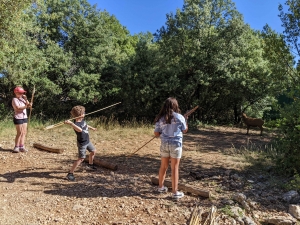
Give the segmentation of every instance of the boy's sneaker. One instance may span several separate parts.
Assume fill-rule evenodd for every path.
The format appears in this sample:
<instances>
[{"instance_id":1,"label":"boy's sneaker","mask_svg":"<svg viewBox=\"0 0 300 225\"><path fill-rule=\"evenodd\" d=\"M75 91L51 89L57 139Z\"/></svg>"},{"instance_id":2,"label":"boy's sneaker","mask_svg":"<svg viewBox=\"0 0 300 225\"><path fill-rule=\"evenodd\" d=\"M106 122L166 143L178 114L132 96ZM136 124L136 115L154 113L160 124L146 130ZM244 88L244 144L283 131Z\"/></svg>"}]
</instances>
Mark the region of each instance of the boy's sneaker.
<instances>
[{"instance_id":1,"label":"boy's sneaker","mask_svg":"<svg viewBox=\"0 0 300 225\"><path fill-rule=\"evenodd\" d=\"M184 197L184 193L182 192L177 191L176 194L174 194L173 193L172 198L177 200L183 197Z\"/></svg>"},{"instance_id":2,"label":"boy's sneaker","mask_svg":"<svg viewBox=\"0 0 300 225\"><path fill-rule=\"evenodd\" d=\"M75 177L74 177L73 173L68 173L66 177L69 181L75 181Z\"/></svg>"},{"instance_id":3,"label":"boy's sneaker","mask_svg":"<svg viewBox=\"0 0 300 225\"><path fill-rule=\"evenodd\" d=\"M166 193L168 190L168 188L164 186L161 188L158 187L157 191L160 193Z\"/></svg>"},{"instance_id":4,"label":"boy's sneaker","mask_svg":"<svg viewBox=\"0 0 300 225\"><path fill-rule=\"evenodd\" d=\"M23 147L18 149L20 150L18 151L23 152L28 152L28 150Z\"/></svg>"},{"instance_id":5,"label":"boy's sneaker","mask_svg":"<svg viewBox=\"0 0 300 225\"><path fill-rule=\"evenodd\" d=\"M19 147L14 147L13 152L14 153L19 153L20 150Z\"/></svg>"},{"instance_id":6,"label":"boy's sneaker","mask_svg":"<svg viewBox=\"0 0 300 225\"><path fill-rule=\"evenodd\" d=\"M97 167L93 164L87 164L87 169L92 170L97 170Z\"/></svg>"}]
</instances>

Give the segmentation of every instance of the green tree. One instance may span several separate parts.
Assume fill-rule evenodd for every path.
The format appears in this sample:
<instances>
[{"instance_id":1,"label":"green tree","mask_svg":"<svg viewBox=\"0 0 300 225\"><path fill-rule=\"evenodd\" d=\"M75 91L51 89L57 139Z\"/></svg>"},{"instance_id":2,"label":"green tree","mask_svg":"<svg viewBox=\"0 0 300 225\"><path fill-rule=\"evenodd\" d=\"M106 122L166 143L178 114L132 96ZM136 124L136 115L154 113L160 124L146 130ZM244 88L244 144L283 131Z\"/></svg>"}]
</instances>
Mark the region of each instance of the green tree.
<instances>
[{"instance_id":1,"label":"green tree","mask_svg":"<svg viewBox=\"0 0 300 225\"><path fill-rule=\"evenodd\" d=\"M12 10L9 15L6 11L1 16L1 29L0 44L1 48L0 53L0 95L3 100L7 101L11 98L12 90L15 85L22 85L27 89L33 87L39 77L46 67L46 61L41 51L37 47L37 40L36 36L41 32L34 25L34 17L28 13L30 7L37 7L36 4L29 5L28 1L24 1L18 5L19 0L15 2L9 2L6 4L7 8Z\"/></svg>"},{"instance_id":2,"label":"green tree","mask_svg":"<svg viewBox=\"0 0 300 225\"><path fill-rule=\"evenodd\" d=\"M130 55L134 54L134 41L129 34L128 30L120 24L118 20L105 11L99 11L84 0L70 0L62 1L48 0L43 8L37 8L35 12L37 24L43 32L40 37L39 46L47 57L48 66L44 73L44 77L50 80L58 87L59 91L52 91L51 106L60 101L63 101L62 107L67 109L72 104L89 104L93 107L97 107L98 103L104 104L109 103L113 100L121 88L122 78L121 66L123 62L127 60Z\"/></svg>"},{"instance_id":3,"label":"green tree","mask_svg":"<svg viewBox=\"0 0 300 225\"><path fill-rule=\"evenodd\" d=\"M212 1L196 0L186 0L182 11L178 10L175 15L171 14L167 15L167 19L166 26L161 28L155 35L156 40L160 46L160 50L164 57L164 64L168 66L171 76L177 80L177 86L173 85L173 91L180 100L186 104L185 108L190 108L190 106L196 104L201 106L201 113L198 117L202 120L219 120L224 121L233 120L234 113L236 119L241 105L251 105L267 97L269 88L271 87L270 80L272 76L271 72L267 65L267 61L263 57L263 42L258 32L251 30L249 26L244 24L241 14L237 11L233 3L229 0L216 0Z\"/></svg>"}]
</instances>

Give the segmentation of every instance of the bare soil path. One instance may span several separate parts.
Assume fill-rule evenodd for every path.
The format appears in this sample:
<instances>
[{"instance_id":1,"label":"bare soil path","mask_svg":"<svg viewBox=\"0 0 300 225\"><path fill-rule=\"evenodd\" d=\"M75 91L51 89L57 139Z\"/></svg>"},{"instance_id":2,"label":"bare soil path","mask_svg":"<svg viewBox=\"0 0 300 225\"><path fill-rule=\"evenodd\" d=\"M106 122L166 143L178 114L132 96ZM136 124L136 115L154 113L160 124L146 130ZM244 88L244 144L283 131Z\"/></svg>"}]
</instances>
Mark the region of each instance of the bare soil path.
<instances>
[{"instance_id":1,"label":"bare soil path","mask_svg":"<svg viewBox=\"0 0 300 225\"><path fill-rule=\"evenodd\" d=\"M14 131L0 137L0 157L2 164L0 168L0 225L23 224L33 225L44 224L131 224L188 224L191 213L196 205L207 209L214 205L219 209L225 207L221 200L228 197L234 192L243 192L258 203L256 213L259 221L267 216L287 211L288 206L282 203L274 204L270 207L263 198L255 197L246 185L225 188L224 179L226 172L232 174L236 173L249 179L259 175L254 173L247 169L250 164L241 155L235 154L245 148L263 149L271 140L272 134L265 134L260 138L258 130L250 130L250 135L245 135L245 129L224 127L214 127L191 131L184 136L184 146L180 169L180 183L191 185L200 189L212 192L215 197L210 199L197 196L188 193L178 202L172 201L170 193L162 194L156 193L156 186L151 183L151 176L157 177L160 164L159 150L160 140L156 138L131 157L126 156L137 149L152 138L152 130L146 131L130 130L109 131L99 130L91 134L91 139L97 149L97 158L119 165L116 172L101 167L96 171L88 171L84 164L75 172L76 182L70 182L65 179L67 173L77 155L74 131L64 127L46 131L39 129L31 129L26 146L30 149L27 153L12 153ZM58 154L41 151L32 147L34 142L49 146L64 148L64 153ZM170 170L167 177L170 178Z\"/></svg>"}]
</instances>

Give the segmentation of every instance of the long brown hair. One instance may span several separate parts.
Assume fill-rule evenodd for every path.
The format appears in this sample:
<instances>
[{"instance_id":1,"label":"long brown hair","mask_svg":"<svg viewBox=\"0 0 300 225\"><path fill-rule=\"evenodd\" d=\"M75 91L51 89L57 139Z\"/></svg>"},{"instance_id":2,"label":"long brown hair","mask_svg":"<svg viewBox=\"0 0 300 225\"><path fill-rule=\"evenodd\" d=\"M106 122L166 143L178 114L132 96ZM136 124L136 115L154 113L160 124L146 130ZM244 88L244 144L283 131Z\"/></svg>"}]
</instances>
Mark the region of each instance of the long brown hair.
<instances>
[{"instance_id":1,"label":"long brown hair","mask_svg":"<svg viewBox=\"0 0 300 225\"><path fill-rule=\"evenodd\" d=\"M156 117L154 121L155 124L161 117L165 117L164 118L167 124L171 124L171 120L173 119L173 112L179 113L181 112L179 108L178 103L176 99L172 97L168 97L170 98L166 99L159 113Z\"/></svg>"}]
</instances>

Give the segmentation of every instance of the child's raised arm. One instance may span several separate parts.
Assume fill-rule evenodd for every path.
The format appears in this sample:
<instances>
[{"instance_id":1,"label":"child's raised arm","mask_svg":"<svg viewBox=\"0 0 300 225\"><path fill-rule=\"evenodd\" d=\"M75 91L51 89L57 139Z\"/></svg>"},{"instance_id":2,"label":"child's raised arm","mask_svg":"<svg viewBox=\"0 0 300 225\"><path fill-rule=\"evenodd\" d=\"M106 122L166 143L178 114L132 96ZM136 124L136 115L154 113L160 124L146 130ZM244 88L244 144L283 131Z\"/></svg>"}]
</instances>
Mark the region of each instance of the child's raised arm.
<instances>
[{"instance_id":1,"label":"child's raised arm","mask_svg":"<svg viewBox=\"0 0 300 225\"><path fill-rule=\"evenodd\" d=\"M74 130L76 130L78 132L82 132L82 129L76 125L71 121L70 120L66 120L65 122L64 120L64 124L67 124L72 126Z\"/></svg>"}]
</instances>

